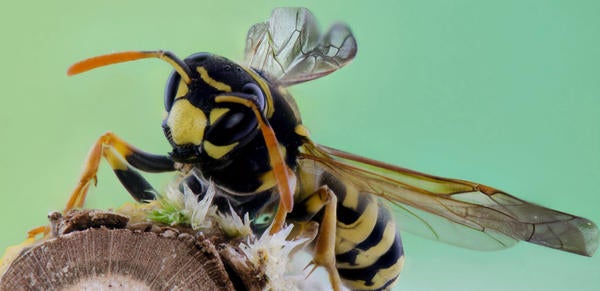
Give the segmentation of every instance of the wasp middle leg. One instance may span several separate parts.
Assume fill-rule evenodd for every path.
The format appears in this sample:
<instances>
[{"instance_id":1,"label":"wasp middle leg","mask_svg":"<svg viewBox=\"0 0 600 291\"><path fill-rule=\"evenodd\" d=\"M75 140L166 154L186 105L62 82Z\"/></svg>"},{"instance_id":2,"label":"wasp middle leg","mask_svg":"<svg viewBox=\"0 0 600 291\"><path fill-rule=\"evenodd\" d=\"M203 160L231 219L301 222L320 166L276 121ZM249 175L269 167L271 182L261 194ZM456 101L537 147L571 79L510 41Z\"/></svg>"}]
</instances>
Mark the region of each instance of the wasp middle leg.
<instances>
[{"instance_id":1,"label":"wasp middle leg","mask_svg":"<svg viewBox=\"0 0 600 291\"><path fill-rule=\"evenodd\" d=\"M135 169L137 169L147 172L164 172L177 170L176 165L168 156L156 155L144 152L130 145L112 132L107 132L100 137L93 145L84 163L84 168L75 189L73 190L65 207L64 212L74 208L79 208L83 206L89 187L93 181L94 185L98 182L96 176L101 157L105 158L123 185L136 201L154 200L156 191Z\"/></svg>"},{"instance_id":2,"label":"wasp middle leg","mask_svg":"<svg viewBox=\"0 0 600 291\"><path fill-rule=\"evenodd\" d=\"M303 213L297 218L303 221L309 221L316 215L322 213L319 224L319 230L315 242L313 259L307 267L314 265L308 276L319 266L323 266L327 271L331 285L334 290L341 290L342 282L336 268L335 250L336 240L336 220L337 196L326 186L322 186L305 199L299 202L295 209L301 209ZM292 213L292 217L296 214L300 213Z\"/></svg>"}]
</instances>

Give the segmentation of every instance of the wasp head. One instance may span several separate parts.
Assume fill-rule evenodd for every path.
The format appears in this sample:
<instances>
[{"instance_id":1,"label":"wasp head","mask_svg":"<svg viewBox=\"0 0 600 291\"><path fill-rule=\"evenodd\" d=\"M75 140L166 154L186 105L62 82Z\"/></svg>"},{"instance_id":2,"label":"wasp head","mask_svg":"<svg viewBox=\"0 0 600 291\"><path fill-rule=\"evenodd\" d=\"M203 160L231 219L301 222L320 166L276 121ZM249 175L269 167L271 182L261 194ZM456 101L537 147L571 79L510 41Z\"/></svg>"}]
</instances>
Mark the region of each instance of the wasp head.
<instances>
[{"instance_id":1,"label":"wasp head","mask_svg":"<svg viewBox=\"0 0 600 291\"><path fill-rule=\"evenodd\" d=\"M222 57L206 53L197 53L183 60L191 72L188 84L177 70L173 71L167 82L164 103L167 115L162 124L166 136L173 147L171 157L178 162L189 163L197 162L203 156L214 159L219 159L252 140L258 132L258 123L255 115L249 107L239 103L229 102L219 102L217 97L231 96L250 101L258 107L261 111L265 110L265 94L249 70L233 62Z\"/></svg>"},{"instance_id":2,"label":"wasp head","mask_svg":"<svg viewBox=\"0 0 600 291\"><path fill-rule=\"evenodd\" d=\"M173 160L184 163L197 163L203 156L217 160L250 141L259 131L257 118L264 119L267 101L265 97L270 95L268 85L254 72L222 57L206 53L196 53L182 61L170 52L160 51L132 51L99 56L78 62L69 68L68 74L73 75L106 65L147 58L159 58L169 63L174 69L167 82L164 104L167 114L162 124L166 136L173 148L171 155Z\"/></svg>"}]
</instances>

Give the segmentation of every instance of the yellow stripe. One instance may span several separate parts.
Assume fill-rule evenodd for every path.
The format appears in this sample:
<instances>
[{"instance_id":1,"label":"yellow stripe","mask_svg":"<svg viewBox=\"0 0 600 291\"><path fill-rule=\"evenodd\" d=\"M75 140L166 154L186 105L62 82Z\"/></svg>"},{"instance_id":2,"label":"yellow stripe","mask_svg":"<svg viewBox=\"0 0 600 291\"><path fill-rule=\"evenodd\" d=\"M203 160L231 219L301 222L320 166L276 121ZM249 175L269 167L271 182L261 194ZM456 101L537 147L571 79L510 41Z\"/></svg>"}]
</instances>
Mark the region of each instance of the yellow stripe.
<instances>
[{"instance_id":1,"label":"yellow stripe","mask_svg":"<svg viewBox=\"0 0 600 291\"><path fill-rule=\"evenodd\" d=\"M344 268L362 268L373 265L376 261L392 247L396 237L395 235L397 230L394 222L390 220L387 223L382 236L381 240L375 245L371 247L367 250L363 252L359 252L356 257L355 261L356 265L348 263L338 263L336 266ZM380 211L384 211L381 208Z\"/></svg>"},{"instance_id":2,"label":"yellow stripe","mask_svg":"<svg viewBox=\"0 0 600 291\"><path fill-rule=\"evenodd\" d=\"M274 187L277 185L277 181L272 170L267 172L260 176L261 183L263 183L254 191L258 192L265 191ZM287 149L283 145L279 144L278 147L282 155L283 158L284 156L285 158Z\"/></svg>"},{"instance_id":3,"label":"yellow stripe","mask_svg":"<svg viewBox=\"0 0 600 291\"><path fill-rule=\"evenodd\" d=\"M379 270L372 280L375 286L382 286L397 275L399 274L403 267L405 261L405 257L403 254L396 262L395 264L387 268ZM397 281L399 277L393 283L389 286L392 287Z\"/></svg>"},{"instance_id":4,"label":"yellow stripe","mask_svg":"<svg viewBox=\"0 0 600 291\"><path fill-rule=\"evenodd\" d=\"M183 80L184 79L181 79L178 85L178 86L175 98L176 99L186 96L188 94L189 90L188 86L187 86Z\"/></svg>"},{"instance_id":5,"label":"yellow stripe","mask_svg":"<svg viewBox=\"0 0 600 291\"><path fill-rule=\"evenodd\" d=\"M304 207L303 211L308 214L313 215L314 215L320 211L324 207L327 202L327 201L323 199L327 199L327 197L321 197L323 196L318 194L323 192L317 190L317 192L315 192L306 199L302 201L303 207Z\"/></svg>"},{"instance_id":6,"label":"yellow stripe","mask_svg":"<svg viewBox=\"0 0 600 291\"><path fill-rule=\"evenodd\" d=\"M200 75L201 79L206 83L216 89L220 91L229 92L233 91L232 90L230 86L226 84L213 79L214 78L210 77L207 71L204 67L197 67L197 70Z\"/></svg>"},{"instance_id":7,"label":"yellow stripe","mask_svg":"<svg viewBox=\"0 0 600 291\"><path fill-rule=\"evenodd\" d=\"M260 192L265 191L274 187L277 183L277 182L274 175L272 170L262 174L259 178L262 184L254 191L256 192Z\"/></svg>"},{"instance_id":8,"label":"yellow stripe","mask_svg":"<svg viewBox=\"0 0 600 291\"><path fill-rule=\"evenodd\" d=\"M214 159L219 159L228 153L240 143L236 142L232 144L224 146L219 146L215 145L208 141L204 141L204 149L208 155Z\"/></svg>"},{"instance_id":9,"label":"yellow stripe","mask_svg":"<svg viewBox=\"0 0 600 291\"><path fill-rule=\"evenodd\" d=\"M267 106L266 111L266 117L269 118L273 115L274 111L274 108L272 95L269 87L264 80L264 79L254 72L253 70L242 67L258 84L259 85L266 96L266 102Z\"/></svg>"},{"instance_id":10,"label":"yellow stripe","mask_svg":"<svg viewBox=\"0 0 600 291\"><path fill-rule=\"evenodd\" d=\"M377 222L379 206L376 202L372 201L365 207L364 211L356 221L349 225L344 224L338 221L337 225L336 242L336 247L335 252L338 254L347 252L355 248L357 244L365 240L372 232Z\"/></svg>"},{"instance_id":11,"label":"yellow stripe","mask_svg":"<svg viewBox=\"0 0 600 291\"><path fill-rule=\"evenodd\" d=\"M188 75L188 71L182 65L186 66L183 62L179 61L178 60L175 56L170 54L170 53L162 51L159 51L155 52L146 52L151 56L157 57L160 59L164 60L170 64L178 73L181 77L185 84L190 84L191 82L190 76ZM155 54L158 53L158 55Z\"/></svg>"},{"instance_id":12,"label":"yellow stripe","mask_svg":"<svg viewBox=\"0 0 600 291\"><path fill-rule=\"evenodd\" d=\"M317 180L321 173L320 174L321 169L316 167L314 161L310 160L302 160L299 165L297 173L299 186L298 188L301 190L296 198L299 202L305 199L317 190L320 185L319 185Z\"/></svg>"},{"instance_id":13,"label":"yellow stripe","mask_svg":"<svg viewBox=\"0 0 600 291\"><path fill-rule=\"evenodd\" d=\"M223 114L227 113L230 109L228 108L214 108L216 109L212 109L209 114L209 121L211 125L215 123Z\"/></svg>"},{"instance_id":14,"label":"yellow stripe","mask_svg":"<svg viewBox=\"0 0 600 291\"><path fill-rule=\"evenodd\" d=\"M359 198L359 193L355 187L346 187L346 194L343 201L342 200L342 205L350 209L356 209L358 208ZM348 185L353 185L351 184L345 183Z\"/></svg>"},{"instance_id":15,"label":"yellow stripe","mask_svg":"<svg viewBox=\"0 0 600 291\"><path fill-rule=\"evenodd\" d=\"M390 280L399 274L404 264L405 259L404 255L396 261L396 263L388 268L383 269L379 269L375 275L372 279L373 285L366 285L364 280L350 280L343 278L342 279L346 286L352 289L361 290L373 290L376 288L380 288ZM399 277L389 286L391 288L397 281Z\"/></svg>"},{"instance_id":16,"label":"yellow stripe","mask_svg":"<svg viewBox=\"0 0 600 291\"><path fill-rule=\"evenodd\" d=\"M309 137L310 134L308 129L303 125L302 124L298 124L295 128L295 133L301 136L305 137Z\"/></svg>"}]
</instances>

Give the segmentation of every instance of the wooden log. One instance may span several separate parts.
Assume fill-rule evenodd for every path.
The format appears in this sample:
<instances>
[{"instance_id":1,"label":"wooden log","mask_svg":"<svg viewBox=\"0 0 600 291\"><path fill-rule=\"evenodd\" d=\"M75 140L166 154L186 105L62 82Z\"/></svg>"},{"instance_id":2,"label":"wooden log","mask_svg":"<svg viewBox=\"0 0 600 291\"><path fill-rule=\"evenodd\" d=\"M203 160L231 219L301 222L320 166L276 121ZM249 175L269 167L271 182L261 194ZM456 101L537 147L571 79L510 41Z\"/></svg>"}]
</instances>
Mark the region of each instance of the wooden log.
<instances>
[{"instance_id":1,"label":"wooden log","mask_svg":"<svg viewBox=\"0 0 600 291\"><path fill-rule=\"evenodd\" d=\"M262 290L266 281L264 275L254 268L234 245L221 243L216 246L213 242L222 238L206 238L202 234L192 233L173 228L154 225L149 223L145 225L128 225L122 216L109 212L85 210L71 213L65 217L54 217L53 227L54 237L23 251L11 264L0 279L0 290L183 290Z\"/></svg>"}]
</instances>

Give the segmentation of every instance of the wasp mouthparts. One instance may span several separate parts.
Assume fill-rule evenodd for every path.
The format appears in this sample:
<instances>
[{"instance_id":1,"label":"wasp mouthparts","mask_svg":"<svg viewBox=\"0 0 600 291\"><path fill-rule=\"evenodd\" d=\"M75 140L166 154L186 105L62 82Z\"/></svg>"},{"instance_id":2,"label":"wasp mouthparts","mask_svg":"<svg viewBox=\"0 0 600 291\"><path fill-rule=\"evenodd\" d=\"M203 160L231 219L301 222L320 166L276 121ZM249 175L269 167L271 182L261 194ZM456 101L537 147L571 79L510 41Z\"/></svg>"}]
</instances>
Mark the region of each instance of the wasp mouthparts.
<instances>
[{"instance_id":1,"label":"wasp mouthparts","mask_svg":"<svg viewBox=\"0 0 600 291\"><path fill-rule=\"evenodd\" d=\"M169 157L176 162L185 163L193 163L197 162L201 151L201 147L190 144L179 146L174 147L172 152L169 153Z\"/></svg>"}]
</instances>

